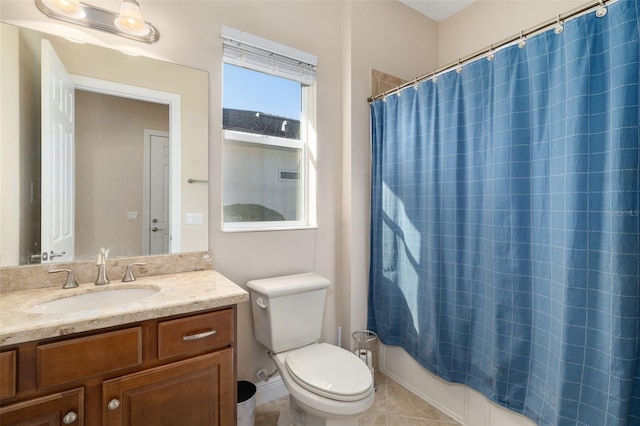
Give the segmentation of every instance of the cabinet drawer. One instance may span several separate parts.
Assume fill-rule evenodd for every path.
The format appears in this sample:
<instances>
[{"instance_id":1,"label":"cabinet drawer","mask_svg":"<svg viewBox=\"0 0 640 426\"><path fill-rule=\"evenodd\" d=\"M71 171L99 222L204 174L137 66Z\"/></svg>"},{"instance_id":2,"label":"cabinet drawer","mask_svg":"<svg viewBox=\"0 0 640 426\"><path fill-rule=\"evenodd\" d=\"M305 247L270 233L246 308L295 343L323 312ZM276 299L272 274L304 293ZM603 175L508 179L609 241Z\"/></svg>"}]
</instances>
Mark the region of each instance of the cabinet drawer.
<instances>
[{"instance_id":1,"label":"cabinet drawer","mask_svg":"<svg viewBox=\"0 0 640 426\"><path fill-rule=\"evenodd\" d=\"M0 425L58 425L62 424L79 425L84 425L84 392L83 388L75 389L38 398L3 407L0 407Z\"/></svg>"},{"instance_id":2,"label":"cabinet drawer","mask_svg":"<svg viewBox=\"0 0 640 426\"><path fill-rule=\"evenodd\" d=\"M37 378L38 388L45 388L53 385L60 384L141 365L142 359L141 326L128 329L103 333L102 334L37 346Z\"/></svg>"},{"instance_id":3,"label":"cabinet drawer","mask_svg":"<svg viewBox=\"0 0 640 426\"><path fill-rule=\"evenodd\" d=\"M0 399L7 398L15 396L16 390L16 350L0 353Z\"/></svg>"},{"instance_id":4,"label":"cabinet drawer","mask_svg":"<svg viewBox=\"0 0 640 426\"><path fill-rule=\"evenodd\" d=\"M232 342L234 334L233 310L228 309L174 320L170 320L159 323L158 328L158 359L163 359L196 351L224 346Z\"/></svg>"}]
</instances>

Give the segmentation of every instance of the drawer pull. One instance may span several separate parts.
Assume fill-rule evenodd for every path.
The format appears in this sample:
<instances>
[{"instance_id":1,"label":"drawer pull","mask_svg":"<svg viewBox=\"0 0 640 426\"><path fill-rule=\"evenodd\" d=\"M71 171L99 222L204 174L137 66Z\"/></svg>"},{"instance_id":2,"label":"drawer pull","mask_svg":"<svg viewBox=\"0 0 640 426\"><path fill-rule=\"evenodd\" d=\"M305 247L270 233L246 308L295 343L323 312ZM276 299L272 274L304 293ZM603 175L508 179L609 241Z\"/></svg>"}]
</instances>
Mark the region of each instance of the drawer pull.
<instances>
[{"instance_id":1,"label":"drawer pull","mask_svg":"<svg viewBox=\"0 0 640 426\"><path fill-rule=\"evenodd\" d=\"M120 401L119 400L114 398L110 401L109 402L107 406L109 410L113 411L114 410L118 409L120 405Z\"/></svg>"},{"instance_id":2,"label":"drawer pull","mask_svg":"<svg viewBox=\"0 0 640 426\"><path fill-rule=\"evenodd\" d=\"M63 417L63 423L68 425L74 423L78 418L77 414L74 412L72 411L68 413Z\"/></svg>"},{"instance_id":3,"label":"drawer pull","mask_svg":"<svg viewBox=\"0 0 640 426\"><path fill-rule=\"evenodd\" d=\"M183 341L190 341L202 339L213 335L216 334L216 330L211 330L209 331L208 331L191 335L187 335L183 336Z\"/></svg>"}]
</instances>

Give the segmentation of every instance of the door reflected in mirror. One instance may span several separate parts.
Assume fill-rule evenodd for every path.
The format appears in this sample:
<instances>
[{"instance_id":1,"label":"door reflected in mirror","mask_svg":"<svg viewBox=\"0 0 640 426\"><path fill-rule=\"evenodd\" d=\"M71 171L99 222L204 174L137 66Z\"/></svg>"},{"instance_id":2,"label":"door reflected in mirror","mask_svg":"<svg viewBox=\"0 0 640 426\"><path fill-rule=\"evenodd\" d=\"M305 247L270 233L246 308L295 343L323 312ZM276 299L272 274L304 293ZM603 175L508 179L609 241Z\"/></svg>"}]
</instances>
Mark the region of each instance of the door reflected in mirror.
<instances>
[{"instance_id":1,"label":"door reflected in mirror","mask_svg":"<svg viewBox=\"0 0 640 426\"><path fill-rule=\"evenodd\" d=\"M0 247L0 266L93 259L102 247L109 247L112 257L197 251L208 249L208 158L208 74L203 71L142 57L132 57L103 47L73 43L55 36L2 23L0 27L3 66L2 93L2 157L0 161L2 188ZM7 73L4 64L11 64ZM189 183L190 179L205 182Z\"/></svg>"}]
</instances>

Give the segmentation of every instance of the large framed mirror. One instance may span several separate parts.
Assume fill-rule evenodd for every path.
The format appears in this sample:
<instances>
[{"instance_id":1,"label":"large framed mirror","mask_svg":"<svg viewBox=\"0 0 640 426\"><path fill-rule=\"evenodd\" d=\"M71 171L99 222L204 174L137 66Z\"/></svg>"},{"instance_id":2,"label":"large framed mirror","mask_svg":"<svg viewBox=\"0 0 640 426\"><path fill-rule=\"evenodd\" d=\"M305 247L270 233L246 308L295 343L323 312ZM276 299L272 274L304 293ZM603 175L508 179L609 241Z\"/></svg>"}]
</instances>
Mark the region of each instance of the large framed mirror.
<instances>
[{"instance_id":1,"label":"large framed mirror","mask_svg":"<svg viewBox=\"0 0 640 426\"><path fill-rule=\"evenodd\" d=\"M0 266L93 259L102 247L110 249L110 258L207 250L208 243L208 74L204 71L144 57L127 55L121 52L0 22L0 42L2 51L0 169Z\"/></svg>"}]
</instances>

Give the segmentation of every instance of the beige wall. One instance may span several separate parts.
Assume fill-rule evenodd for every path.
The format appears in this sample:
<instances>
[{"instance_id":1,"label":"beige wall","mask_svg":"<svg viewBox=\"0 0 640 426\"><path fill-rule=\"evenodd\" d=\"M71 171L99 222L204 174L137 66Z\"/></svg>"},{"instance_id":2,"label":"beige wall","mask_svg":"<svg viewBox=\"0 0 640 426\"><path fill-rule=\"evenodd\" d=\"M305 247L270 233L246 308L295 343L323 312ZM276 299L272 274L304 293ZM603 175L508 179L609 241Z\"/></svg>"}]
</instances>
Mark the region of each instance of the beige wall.
<instances>
[{"instance_id":1,"label":"beige wall","mask_svg":"<svg viewBox=\"0 0 640 426\"><path fill-rule=\"evenodd\" d=\"M76 200L75 243L76 259L89 259L98 254L101 246L116 249L119 256L135 256L142 253L143 173L143 130L169 131L169 109L167 105L158 104L84 91L75 90L76 108ZM138 220L127 220L127 211L138 211Z\"/></svg>"},{"instance_id":2,"label":"beige wall","mask_svg":"<svg viewBox=\"0 0 640 426\"><path fill-rule=\"evenodd\" d=\"M461 58L487 48L491 45L556 17L588 2L584 0L512 0L508 1L490 0L477 0L476 2L439 24L439 49L438 66L444 66L456 61Z\"/></svg>"}]
</instances>

